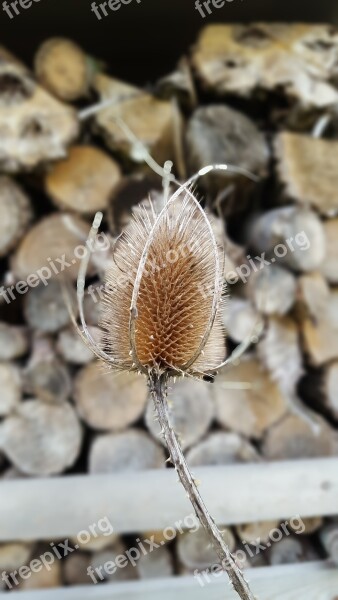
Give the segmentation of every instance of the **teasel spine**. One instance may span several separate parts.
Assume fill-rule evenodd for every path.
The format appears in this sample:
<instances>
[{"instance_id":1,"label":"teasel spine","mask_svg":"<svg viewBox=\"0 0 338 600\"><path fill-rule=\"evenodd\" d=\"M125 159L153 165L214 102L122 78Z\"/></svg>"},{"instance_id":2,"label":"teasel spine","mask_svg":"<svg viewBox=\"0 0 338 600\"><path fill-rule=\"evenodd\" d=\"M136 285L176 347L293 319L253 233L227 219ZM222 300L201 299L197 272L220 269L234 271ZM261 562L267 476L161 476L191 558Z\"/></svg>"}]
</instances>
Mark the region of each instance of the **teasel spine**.
<instances>
[{"instance_id":1,"label":"teasel spine","mask_svg":"<svg viewBox=\"0 0 338 600\"><path fill-rule=\"evenodd\" d=\"M168 374L151 372L148 378L148 384L153 401L160 426L170 455L170 459L187 494L199 521L209 536L212 544L221 562L223 569L227 572L230 582L234 589L242 600L256 600L250 589L248 584L223 538L221 533L209 512L198 490L197 485L190 471L177 436L171 424L167 396Z\"/></svg>"}]
</instances>

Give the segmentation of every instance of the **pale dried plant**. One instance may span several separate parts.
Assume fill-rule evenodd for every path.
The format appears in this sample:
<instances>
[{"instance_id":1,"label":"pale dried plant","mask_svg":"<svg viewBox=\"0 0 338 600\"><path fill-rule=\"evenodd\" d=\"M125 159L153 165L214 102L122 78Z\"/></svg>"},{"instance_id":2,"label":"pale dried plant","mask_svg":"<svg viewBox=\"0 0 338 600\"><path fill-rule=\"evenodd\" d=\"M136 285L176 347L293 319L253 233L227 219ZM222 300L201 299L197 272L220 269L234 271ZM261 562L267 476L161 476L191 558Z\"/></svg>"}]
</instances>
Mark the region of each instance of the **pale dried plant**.
<instances>
[{"instance_id":1,"label":"pale dried plant","mask_svg":"<svg viewBox=\"0 0 338 600\"><path fill-rule=\"evenodd\" d=\"M147 207L141 206L135 210L131 221L114 248L112 266L107 269L101 324L103 331L102 345L95 344L84 320L83 305L86 271L90 253L82 260L78 280L78 301L81 326L80 334L96 355L111 369L119 371L136 371L146 376L164 438L173 464L192 504L199 521L206 530L237 594L244 600L254 600L254 596L220 532L206 507L186 462L177 436L171 425L167 399L168 382L172 378L184 375L200 379L214 377L218 369L240 356L252 341L257 331L238 348L233 356L225 360L225 337L221 317L225 293L223 268L224 264L222 249L217 244L211 222L192 191L192 185L201 176L215 169L230 170L236 168L225 165L213 165L204 168L181 186L170 173L171 164L167 162L163 170L158 164L155 170L163 176L163 200L160 209L150 201ZM95 239L103 214L97 213L89 237ZM123 122L124 131L141 149L138 141ZM169 182L175 182L179 189L170 196ZM153 167L154 160L143 149L145 160Z\"/></svg>"}]
</instances>

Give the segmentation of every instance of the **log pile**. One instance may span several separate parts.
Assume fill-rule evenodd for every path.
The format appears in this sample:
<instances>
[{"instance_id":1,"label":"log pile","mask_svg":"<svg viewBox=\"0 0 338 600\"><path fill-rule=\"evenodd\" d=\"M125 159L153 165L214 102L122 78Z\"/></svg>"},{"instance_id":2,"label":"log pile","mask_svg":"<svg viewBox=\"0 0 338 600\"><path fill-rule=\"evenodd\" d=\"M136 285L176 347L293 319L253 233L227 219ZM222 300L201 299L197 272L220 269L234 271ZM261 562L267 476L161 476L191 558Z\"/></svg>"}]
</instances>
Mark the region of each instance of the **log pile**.
<instances>
[{"instance_id":1,"label":"log pile","mask_svg":"<svg viewBox=\"0 0 338 600\"><path fill-rule=\"evenodd\" d=\"M100 342L99 307L105 269L112 259L112 246L131 217L132 207L149 196L158 201L162 180L146 165L139 143L133 143L118 122L121 118L158 163L173 159L175 174L179 179L209 164L231 163L240 169L209 176L197 183L199 196L211 216L227 252L228 299L223 316L229 351L247 339L258 322L263 333L238 364L221 372L213 383L181 379L171 391L173 421L192 467L338 455L338 276L337 116L331 108L338 100L334 62L338 46L338 34L326 25L214 25L204 28L196 44L173 71L145 90L116 79L71 40L52 38L37 49L34 75L5 49L0 49L0 252L2 271L0 302L0 478L37 477L86 472L92 474L170 468L144 380L138 376L105 372L75 332L60 284L68 280L74 315L77 319L74 284L94 212L104 210L103 243L90 257L84 314L92 337ZM87 568L102 565L125 553L138 537L152 537L161 547L138 562L136 568L104 569L103 579L111 581L164 576L207 568L218 561L200 532L178 531L175 540L167 541L161 532L136 532L133 539L113 535L94 538L48 572L44 571L21 583L20 589L89 584ZM274 521L224 528L224 534L234 552L260 540L271 545L260 555L246 553L245 565L273 564L314 559L326 553L337 561L337 523L314 516L305 520L301 537L297 528L290 528L281 541L273 544L269 534L282 526ZM13 570L46 552L52 540L0 545L0 570ZM111 103L95 115L90 107L98 99ZM328 128L318 137L318 119L328 115ZM246 171L255 177L248 181Z\"/></svg>"}]
</instances>

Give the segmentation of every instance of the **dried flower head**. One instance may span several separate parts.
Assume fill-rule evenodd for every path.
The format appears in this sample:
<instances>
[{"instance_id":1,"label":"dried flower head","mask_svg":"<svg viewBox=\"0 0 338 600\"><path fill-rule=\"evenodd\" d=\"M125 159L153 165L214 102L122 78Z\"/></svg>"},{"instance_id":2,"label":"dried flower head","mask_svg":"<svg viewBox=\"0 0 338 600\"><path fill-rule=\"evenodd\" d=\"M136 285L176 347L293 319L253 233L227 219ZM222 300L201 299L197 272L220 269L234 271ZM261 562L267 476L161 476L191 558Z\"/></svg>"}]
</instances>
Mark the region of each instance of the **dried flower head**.
<instances>
[{"instance_id":1,"label":"dried flower head","mask_svg":"<svg viewBox=\"0 0 338 600\"><path fill-rule=\"evenodd\" d=\"M222 362L225 352L224 332L221 320L222 300L222 253L216 242L210 222L190 190L186 190L184 195L180 189L168 201L160 213L156 214L154 206L150 201L150 211L145 205L137 208L132 219L115 247L113 265L107 272L101 324L104 334L104 350L117 368L142 371L148 375L153 371L157 373L181 374L188 373L197 376L209 374Z\"/></svg>"}]
</instances>

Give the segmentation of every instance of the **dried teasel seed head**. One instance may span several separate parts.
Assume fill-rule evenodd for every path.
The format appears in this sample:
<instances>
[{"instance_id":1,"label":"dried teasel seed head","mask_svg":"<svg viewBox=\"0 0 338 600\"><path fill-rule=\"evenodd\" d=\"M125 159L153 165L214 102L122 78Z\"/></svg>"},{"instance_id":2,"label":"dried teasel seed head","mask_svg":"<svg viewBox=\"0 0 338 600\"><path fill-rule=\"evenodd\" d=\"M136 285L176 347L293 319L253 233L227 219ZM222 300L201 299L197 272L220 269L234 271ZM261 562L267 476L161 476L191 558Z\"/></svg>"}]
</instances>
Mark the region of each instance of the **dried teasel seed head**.
<instances>
[{"instance_id":1,"label":"dried teasel seed head","mask_svg":"<svg viewBox=\"0 0 338 600\"><path fill-rule=\"evenodd\" d=\"M113 266L107 270L101 322L104 333L104 350L118 369L139 370L148 375L152 373L187 374L200 377L212 373L223 360L225 353L225 339L221 316L223 298L222 271L223 263L221 250L217 246L211 225L205 213L190 190L185 189L185 194L178 191L172 196L159 215L141 205L135 211L132 219L115 246Z\"/></svg>"}]
</instances>

